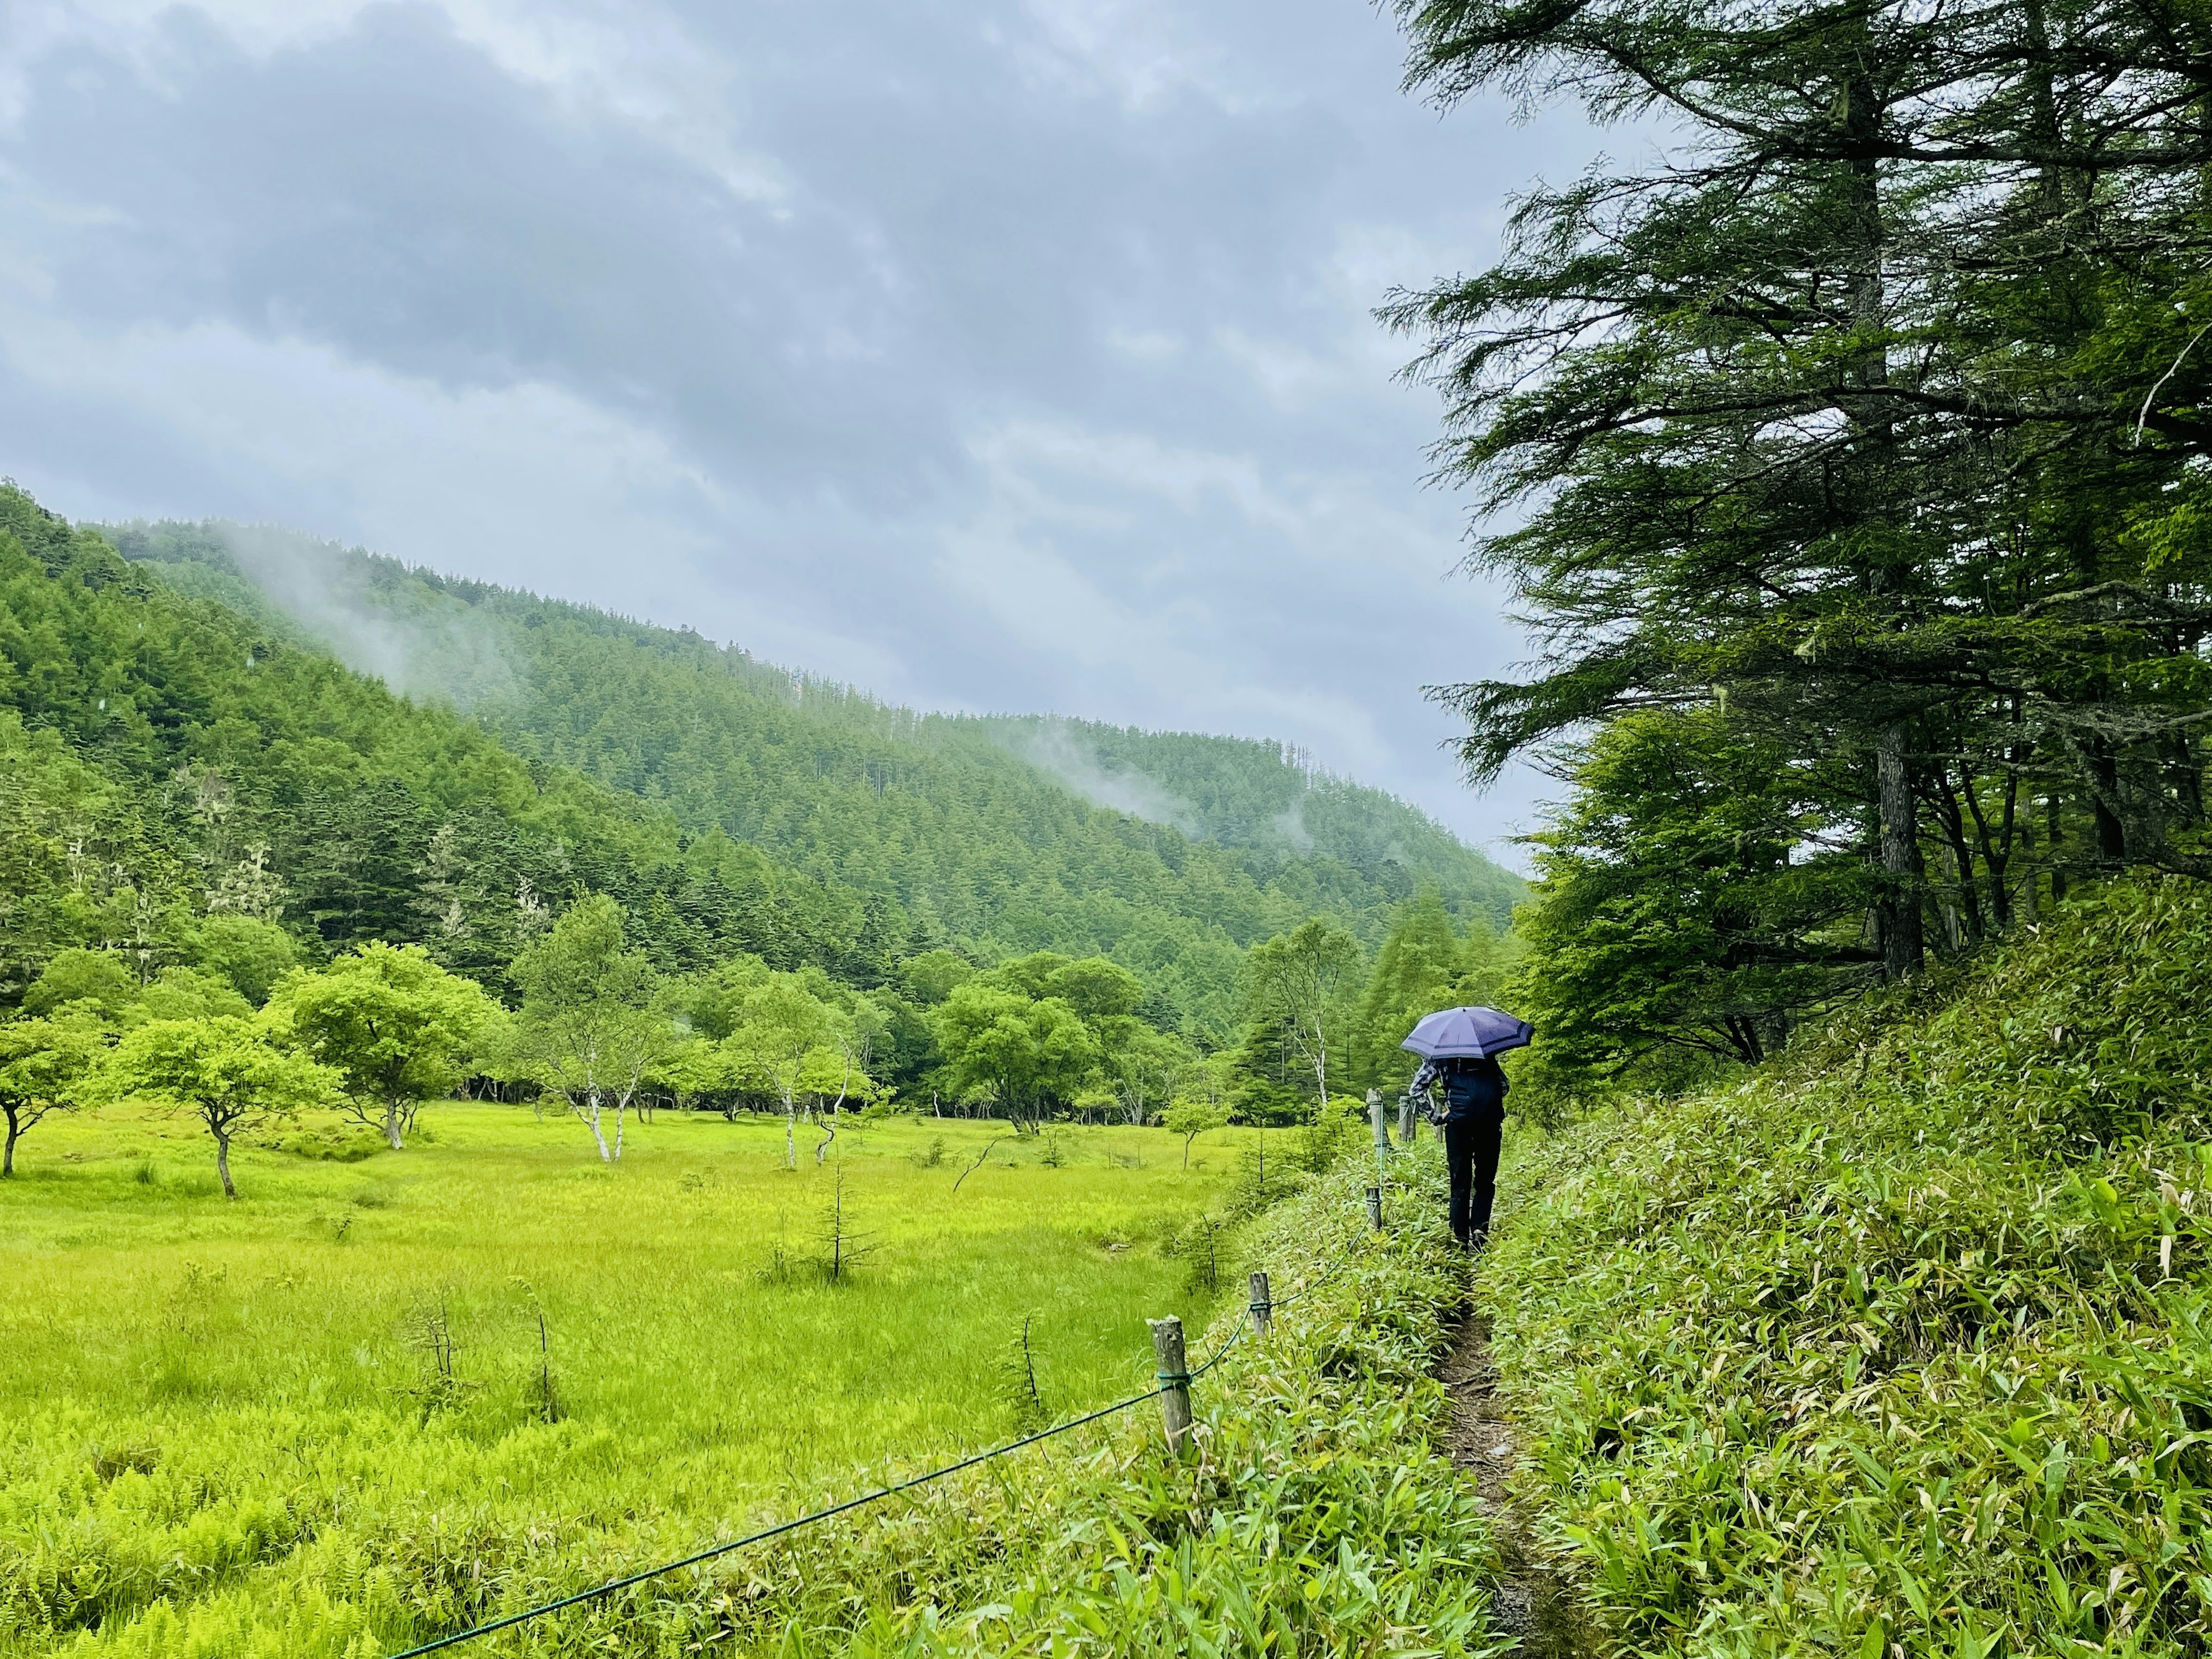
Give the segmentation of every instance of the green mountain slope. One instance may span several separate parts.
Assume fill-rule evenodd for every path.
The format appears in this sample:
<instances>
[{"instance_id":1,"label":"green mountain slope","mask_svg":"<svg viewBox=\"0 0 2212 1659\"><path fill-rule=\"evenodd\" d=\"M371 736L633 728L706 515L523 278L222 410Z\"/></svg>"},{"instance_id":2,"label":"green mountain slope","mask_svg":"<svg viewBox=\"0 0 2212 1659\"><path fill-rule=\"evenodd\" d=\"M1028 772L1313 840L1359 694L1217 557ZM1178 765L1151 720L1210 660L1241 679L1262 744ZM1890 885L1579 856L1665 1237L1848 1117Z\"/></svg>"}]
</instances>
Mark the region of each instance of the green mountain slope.
<instances>
[{"instance_id":1,"label":"green mountain slope","mask_svg":"<svg viewBox=\"0 0 2212 1659\"><path fill-rule=\"evenodd\" d=\"M1520 880L1469 848L1425 814L1387 793L1310 769L1288 746L1268 741L1177 732L1158 732L1054 716L1014 716L976 721L991 738L1090 800L1183 830L1192 837L1260 855L1247 865L1314 856L1332 860L1385 885L1393 883L1392 866L1437 889L1461 919L1479 908L1502 927L1523 892Z\"/></svg>"},{"instance_id":2,"label":"green mountain slope","mask_svg":"<svg viewBox=\"0 0 2212 1659\"><path fill-rule=\"evenodd\" d=\"M815 962L855 979L886 970L892 955L862 895L810 877L725 836L690 836L666 806L614 791L573 768L526 759L449 708L416 704L227 606L150 581L100 538L46 513L20 491L0 487L0 1000L9 1000L54 951L76 945L127 949L147 967L199 959L196 940L216 909L281 924L314 946L337 948L366 938L433 940L449 962L497 983L505 963L546 911L588 888L613 893L635 917L640 941L671 969L750 951L787 965Z\"/></svg>"},{"instance_id":3,"label":"green mountain slope","mask_svg":"<svg viewBox=\"0 0 2212 1659\"><path fill-rule=\"evenodd\" d=\"M434 574L283 532L166 524L114 528L116 544L173 588L251 612L270 629L323 645L424 700L449 702L518 756L577 769L611 787L662 805L687 832L754 846L829 890L858 896L880 950L894 954L949 942L987 959L1036 948L1108 952L1143 975L1181 1024L1212 1036L1229 1031L1240 948L1318 911L1337 915L1372 944L1396 902L1430 884L1455 913L1505 918L1521 884L1400 802L1286 765L1275 745L1130 732L1085 725L927 716L767 665L690 633L643 626L590 608ZM1141 769L1187 811L1164 822L1093 804L1036 741L1048 730L1060 748L1126 781Z\"/></svg>"}]
</instances>

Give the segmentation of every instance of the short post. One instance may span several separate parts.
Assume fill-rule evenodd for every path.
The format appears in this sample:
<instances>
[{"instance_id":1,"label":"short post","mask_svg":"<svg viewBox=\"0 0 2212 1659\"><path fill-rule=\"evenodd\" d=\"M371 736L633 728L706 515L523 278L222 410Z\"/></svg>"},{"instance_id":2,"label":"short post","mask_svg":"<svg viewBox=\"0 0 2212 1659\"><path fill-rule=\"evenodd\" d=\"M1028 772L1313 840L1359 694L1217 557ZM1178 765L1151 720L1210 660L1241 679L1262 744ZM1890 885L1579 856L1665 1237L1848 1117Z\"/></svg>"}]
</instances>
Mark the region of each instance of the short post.
<instances>
[{"instance_id":1,"label":"short post","mask_svg":"<svg viewBox=\"0 0 2212 1659\"><path fill-rule=\"evenodd\" d=\"M1378 1185L1370 1185L1366 1189L1366 1205L1369 1219L1373 1229L1378 1231L1382 1230L1382 1188Z\"/></svg>"},{"instance_id":2,"label":"short post","mask_svg":"<svg viewBox=\"0 0 2212 1659\"><path fill-rule=\"evenodd\" d=\"M1183 1331L1180 1317L1172 1316L1149 1322L1155 1343L1159 1395L1167 1443L1171 1455L1180 1455L1188 1439L1193 1420Z\"/></svg>"},{"instance_id":3,"label":"short post","mask_svg":"<svg viewBox=\"0 0 2212 1659\"><path fill-rule=\"evenodd\" d=\"M1273 1303L1271 1299L1268 1274L1263 1271L1254 1271L1249 1275L1249 1310L1253 1321L1256 1337L1264 1340L1271 1332Z\"/></svg>"},{"instance_id":4,"label":"short post","mask_svg":"<svg viewBox=\"0 0 2212 1659\"><path fill-rule=\"evenodd\" d=\"M1415 1143L1419 1120L1415 1103L1408 1094L1401 1098L1400 1112L1399 1138L1401 1145L1409 1147Z\"/></svg>"},{"instance_id":5,"label":"short post","mask_svg":"<svg viewBox=\"0 0 2212 1659\"><path fill-rule=\"evenodd\" d=\"M1392 1148L1382 1097L1378 1089L1370 1088L1365 1097L1370 1111L1372 1133L1379 1169L1382 1166Z\"/></svg>"}]
</instances>

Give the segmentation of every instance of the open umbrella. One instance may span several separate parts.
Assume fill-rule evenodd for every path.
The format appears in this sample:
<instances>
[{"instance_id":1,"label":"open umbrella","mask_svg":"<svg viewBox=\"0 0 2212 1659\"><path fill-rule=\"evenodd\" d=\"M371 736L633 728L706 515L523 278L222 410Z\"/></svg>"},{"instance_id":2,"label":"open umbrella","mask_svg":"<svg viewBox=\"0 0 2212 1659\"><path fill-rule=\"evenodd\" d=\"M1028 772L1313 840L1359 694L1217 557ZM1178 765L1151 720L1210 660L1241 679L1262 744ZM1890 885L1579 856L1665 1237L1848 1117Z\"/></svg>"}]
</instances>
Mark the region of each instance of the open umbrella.
<instances>
[{"instance_id":1,"label":"open umbrella","mask_svg":"<svg viewBox=\"0 0 2212 1659\"><path fill-rule=\"evenodd\" d=\"M1401 1045L1403 1048L1432 1059L1487 1057L1528 1044L1534 1036L1534 1026L1511 1014L1484 1006L1445 1009L1424 1017Z\"/></svg>"}]
</instances>

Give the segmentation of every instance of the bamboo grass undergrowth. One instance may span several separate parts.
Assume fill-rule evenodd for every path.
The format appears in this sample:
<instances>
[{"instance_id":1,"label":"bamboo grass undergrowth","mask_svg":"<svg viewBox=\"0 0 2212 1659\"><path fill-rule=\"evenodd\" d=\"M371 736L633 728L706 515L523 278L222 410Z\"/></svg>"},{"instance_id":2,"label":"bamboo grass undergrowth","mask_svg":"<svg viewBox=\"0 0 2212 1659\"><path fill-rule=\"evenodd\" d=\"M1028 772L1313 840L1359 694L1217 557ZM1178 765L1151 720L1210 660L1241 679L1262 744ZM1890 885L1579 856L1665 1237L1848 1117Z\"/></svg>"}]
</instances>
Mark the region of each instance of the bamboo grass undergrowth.
<instances>
[{"instance_id":1,"label":"bamboo grass undergrowth","mask_svg":"<svg viewBox=\"0 0 2212 1659\"><path fill-rule=\"evenodd\" d=\"M1529 1437L1522 1481L1589 1604L1624 1650L1711 1656L2202 1654L2212 1642L2212 1364L2206 1276L2212 1260L2212 897L2197 884L2149 883L2112 886L1978 963L1813 1033L1750 1080L1670 1103L1632 1104L1530 1152L1513 1176L1510 1214L1478 1279L1504 1390Z\"/></svg>"}]
</instances>

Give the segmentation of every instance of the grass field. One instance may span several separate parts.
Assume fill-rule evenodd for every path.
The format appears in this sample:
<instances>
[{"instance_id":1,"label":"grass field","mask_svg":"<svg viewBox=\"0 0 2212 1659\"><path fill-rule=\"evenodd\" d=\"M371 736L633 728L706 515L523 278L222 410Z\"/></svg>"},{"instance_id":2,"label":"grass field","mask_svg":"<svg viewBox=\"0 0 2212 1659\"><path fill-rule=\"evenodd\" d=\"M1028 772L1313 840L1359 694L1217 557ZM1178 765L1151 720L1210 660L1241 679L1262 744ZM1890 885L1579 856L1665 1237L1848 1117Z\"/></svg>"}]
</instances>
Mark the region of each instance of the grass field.
<instances>
[{"instance_id":1,"label":"grass field","mask_svg":"<svg viewBox=\"0 0 2212 1659\"><path fill-rule=\"evenodd\" d=\"M1031 1414L1011 1368L1027 1320L1043 1410L1058 1415L1149 1385L1148 1315L1196 1312L1188 1264L1162 1247L1222 1197L1244 1130L1202 1139L1185 1170L1179 1141L1156 1129L1061 1129L1052 1168L1038 1139L1006 1139L958 1187L993 1126L926 1119L847 1125L829 1164L784 1170L782 1123L666 1114L634 1133L620 1164L601 1165L579 1126L520 1108L435 1105L410 1149L343 1161L261 1149L235 1158L241 1200L219 1197L209 1144L181 1122L119 1113L50 1121L25 1144L20 1177L0 1187L1 1338L9 1407L0 1424L0 1652L345 1653L399 1577L568 1559L580 1574L695 1546L744 1520L857 1491L871 1462L912 1462L1001 1438ZM844 1221L863 1253L825 1283L825 1221L842 1181Z\"/></svg>"}]
</instances>

